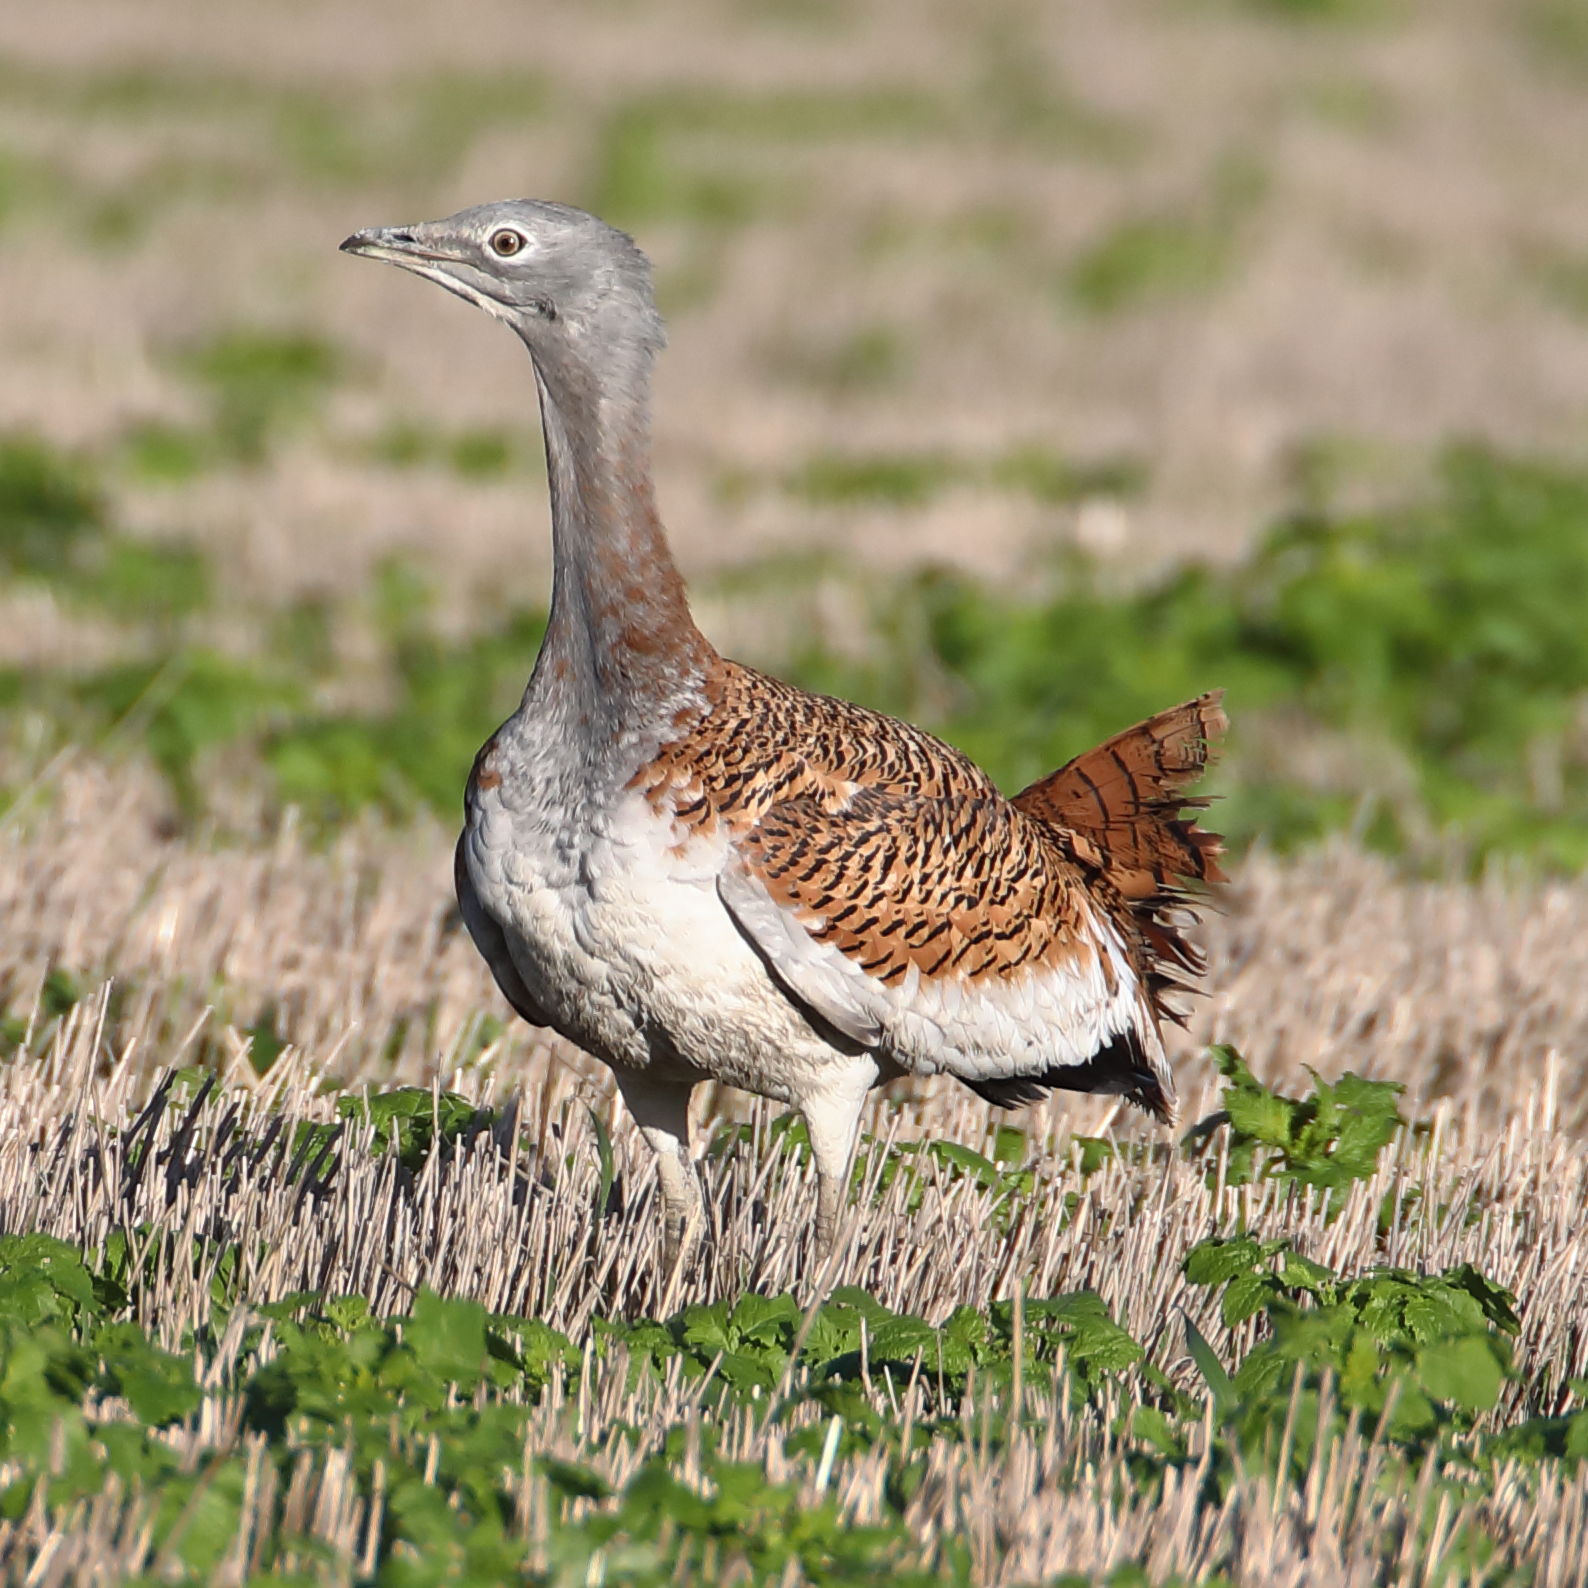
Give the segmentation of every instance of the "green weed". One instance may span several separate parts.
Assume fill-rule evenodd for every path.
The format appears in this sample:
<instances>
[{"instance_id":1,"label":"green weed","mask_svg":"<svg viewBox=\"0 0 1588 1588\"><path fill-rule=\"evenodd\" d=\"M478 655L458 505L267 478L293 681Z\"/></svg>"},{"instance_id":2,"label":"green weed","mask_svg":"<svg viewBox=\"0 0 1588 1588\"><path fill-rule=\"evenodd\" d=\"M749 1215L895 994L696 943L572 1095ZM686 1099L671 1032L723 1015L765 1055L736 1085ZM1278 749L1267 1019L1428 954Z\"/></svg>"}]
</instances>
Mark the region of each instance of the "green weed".
<instances>
[{"instance_id":1,"label":"green weed","mask_svg":"<svg viewBox=\"0 0 1588 1588\"><path fill-rule=\"evenodd\" d=\"M1070 264L1059 282L1065 299L1090 314L1112 314L1159 299L1203 293L1221 282L1233 266L1239 231L1267 186L1262 171L1245 159L1228 161L1216 174L1211 194L1200 203L1181 211L1165 211L1128 220L1083 250Z\"/></svg>"},{"instance_id":2,"label":"green weed","mask_svg":"<svg viewBox=\"0 0 1588 1588\"><path fill-rule=\"evenodd\" d=\"M866 648L830 642L819 619L803 626L789 655L756 658L806 686L868 703L933 728L977 759L1006 787L1018 787L1133 721L1215 685L1226 687L1236 727L1213 781L1219 827L1239 843L1257 835L1290 847L1351 825L1369 845L1443 864L1501 854L1568 871L1588 863L1588 752L1578 728L1587 691L1588 474L1563 466L1453 448L1426 496L1368 511L1335 511L1338 447L1298 466L1294 489L1305 505L1276 525L1241 563L1216 569L1191 566L1129 587L1079 555L1060 558L1020 596L935 569L859 591ZM145 746L195 811L203 769L223 750L241 768L263 764L279 797L331 825L371 805L401 816L426 806L451 813L474 752L517 701L544 628L541 612L510 610L459 639L439 635L423 583L412 570L386 569L364 605L378 632L384 705L331 711L316 707L342 675L332 636L343 612L316 601L276 614L268 654L249 664L186 641L186 619L209 609L216 595L206 561L192 548L152 546L116 535L95 473L73 456L16 436L0 446L0 557L7 569L146 631L142 656L86 676L15 671L0 677L0 699L40 734ZM961 484L1023 493L1048 504L1133 490L1140 478L1128 462L1078 465L1042 446L977 459L946 452L820 455L776 482L810 502L838 509L868 502L916 507ZM488 473L519 460L502 437L398 437L411 456ZM774 585L746 570L724 582L735 600L796 601L838 575L831 563L776 564ZM247 434L270 434L276 410L314 401L326 366L318 355L285 358L284 397L245 398ZM215 368L253 367L233 349Z\"/></svg>"},{"instance_id":3,"label":"green weed","mask_svg":"<svg viewBox=\"0 0 1588 1588\"><path fill-rule=\"evenodd\" d=\"M338 1116L355 1127L370 1125L373 1151L394 1153L411 1174L420 1172L434 1151L453 1152L496 1124L498 1116L480 1109L458 1094L419 1087L340 1098L337 1107Z\"/></svg>"},{"instance_id":4,"label":"green weed","mask_svg":"<svg viewBox=\"0 0 1588 1588\"><path fill-rule=\"evenodd\" d=\"M1005 30L994 24L983 37L983 61L977 79L975 102L969 119L986 126L993 136L1060 153L1118 162L1140 155L1149 143L1143 128L1125 117L1087 103L1065 83L1047 52L1020 29Z\"/></svg>"},{"instance_id":5,"label":"green weed","mask_svg":"<svg viewBox=\"0 0 1588 1588\"><path fill-rule=\"evenodd\" d=\"M1100 494L1119 496L1136 494L1144 483L1140 466L1129 459L1078 465L1049 447L1033 443L979 459L938 450L894 454L821 452L784 475L778 483L783 491L815 506L828 507L873 503L902 508L919 508L950 488L981 488L1027 495L1044 504L1062 505Z\"/></svg>"},{"instance_id":6,"label":"green weed","mask_svg":"<svg viewBox=\"0 0 1588 1588\"><path fill-rule=\"evenodd\" d=\"M952 107L915 88L879 86L850 89L798 89L740 94L691 88L665 90L624 99L610 112L600 130L584 197L587 207L623 226L681 222L707 234L733 229L786 199L787 172L768 157L777 153L861 139L944 137L952 127Z\"/></svg>"},{"instance_id":7,"label":"green weed","mask_svg":"<svg viewBox=\"0 0 1588 1588\"><path fill-rule=\"evenodd\" d=\"M1540 292L1559 308L1578 319L1588 319L1588 254L1578 251L1558 249L1541 249L1533 252L1524 262L1527 274Z\"/></svg>"},{"instance_id":8,"label":"green weed","mask_svg":"<svg viewBox=\"0 0 1588 1588\"><path fill-rule=\"evenodd\" d=\"M317 334L233 329L184 350L175 358L178 369L198 385L210 402L215 443L226 460L259 463L278 434L313 417L345 370L345 359L335 347Z\"/></svg>"},{"instance_id":9,"label":"green weed","mask_svg":"<svg viewBox=\"0 0 1588 1588\"><path fill-rule=\"evenodd\" d=\"M245 75L156 64L83 69L55 68L13 60L0 62L0 92L38 114L68 117L75 121L145 123L153 119L244 126L254 134L255 162L231 168L230 193L236 195L238 181L261 180L257 152L273 154L283 175L297 182L345 183L379 181L397 172L409 181L444 176L481 134L495 127L534 123L545 114L551 98L546 78L535 72L419 72L362 92L344 83L331 90L299 85L283 86ZM137 181L140 199L155 207L181 194L169 185L143 177ZM124 207L124 221L134 226L147 223L142 204Z\"/></svg>"},{"instance_id":10,"label":"green weed","mask_svg":"<svg viewBox=\"0 0 1588 1588\"><path fill-rule=\"evenodd\" d=\"M368 444L368 455L376 462L395 468L442 467L464 478L487 479L522 470L540 470L543 456L539 448L517 433L503 429L470 429L447 432L398 421L379 432Z\"/></svg>"},{"instance_id":11,"label":"green weed","mask_svg":"<svg viewBox=\"0 0 1588 1588\"><path fill-rule=\"evenodd\" d=\"M1518 9L1516 15L1524 37L1541 63L1553 69L1579 77L1588 73L1588 13L1579 0L1532 0Z\"/></svg>"},{"instance_id":12,"label":"green weed","mask_svg":"<svg viewBox=\"0 0 1588 1588\"><path fill-rule=\"evenodd\" d=\"M1248 1452L1272 1451L1301 1383L1315 1411L1325 1375L1334 1389L1340 1420L1352 1413L1386 1422L1389 1435L1414 1451L1443 1428L1466 1433L1496 1404L1504 1381L1513 1374L1510 1340L1519 1330L1514 1297L1465 1263L1432 1276L1383 1267L1346 1279L1296 1253L1283 1241L1260 1243L1246 1235L1201 1241L1185 1258L1185 1275L1194 1285L1223 1286L1221 1317L1232 1328L1264 1313L1270 1329L1231 1375L1214 1365L1205 1342L1193 1349L1217 1412L1236 1428L1237 1443ZM1305 1439L1294 1455L1303 1472L1313 1455Z\"/></svg>"},{"instance_id":13,"label":"green weed","mask_svg":"<svg viewBox=\"0 0 1588 1588\"><path fill-rule=\"evenodd\" d=\"M331 94L299 89L275 94L260 104L261 119L284 166L293 178L335 186L379 182L399 173L407 183L445 178L478 138L495 128L532 126L543 118L552 99L548 82L539 73L505 70L481 73L442 71L383 84L373 95L350 95L344 87Z\"/></svg>"},{"instance_id":14,"label":"green weed","mask_svg":"<svg viewBox=\"0 0 1588 1588\"><path fill-rule=\"evenodd\" d=\"M912 352L903 334L892 326L874 325L855 330L828 346L810 346L807 336L775 351L767 360L779 371L818 389L836 394L882 391L898 384L908 375Z\"/></svg>"},{"instance_id":15,"label":"green weed","mask_svg":"<svg viewBox=\"0 0 1588 1588\"><path fill-rule=\"evenodd\" d=\"M1204 291L1222 277L1230 260L1229 239L1221 229L1194 218L1160 215L1126 222L1085 250L1070 266L1064 281L1067 294L1077 305L1093 313L1110 313L1140 303L1143 299Z\"/></svg>"},{"instance_id":16,"label":"green weed","mask_svg":"<svg viewBox=\"0 0 1588 1588\"><path fill-rule=\"evenodd\" d=\"M1259 1083L1239 1053L1224 1045L1211 1050L1217 1069L1228 1081L1223 1097L1222 1121L1229 1126L1228 1151L1221 1173L1226 1184L1239 1185L1262 1179L1283 1179L1300 1186L1328 1189L1331 1207L1337 1212L1351 1183L1372 1175L1382 1150L1404 1124L1396 1105L1403 1088L1398 1083L1369 1081L1348 1072L1333 1082L1317 1081L1312 1096L1296 1100L1276 1093ZM1210 1185L1221 1171L1209 1169Z\"/></svg>"},{"instance_id":17,"label":"green weed","mask_svg":"<svg viewBox=\"0 0 1588 1588\"><path fill-rule=\"evenodd\" d=\"M886 455L844 455L828 453L815 456L785 478L784 489L814 506L834 506L852 503L880 502L899 507L919 507L964 476L957 462L943 453L921 453Z\"/></svg>"},{"instance_id":18,"label":"green weed","mask_svg":"<svg viewBox=\"0 0 1588 1588\"><path fill-rule=\"evenodd\" d=\"M910 86L870 85L851 88L793 88L745 94L689 88L672 89L628 99L619 107L618 116L634 125L644 123L669 139L711 139L727 144L847 143L859 138L886 136L909 138L943 132L944 105L937 97Z\"/></svg>"},{"instance_id":19,"label":"green weed","mask_svg":"<svg viewBox=\"0 0 1588 1588\"><path fill-rule=\"evenodd\" d=\"M151 484L180 485L202 474L218 461L216 448L207 430L151 420L129 425L119 439L119 461L133 479Z\"/></svg>"},{"instance_id":20,"label":"green weed","mask_svg":"<svg viewBox=\"0 0 1588 1588\"><path fill-rule=\"evenodd\" d=\"M339 1453L360 1495L381 1483L388 1511L374 1548L381 1582L515 1575L522 1546L511 1524L527 1483L541 1486L554 1558L585 1573L601 1553L615 1582L654 1585L734 1560L761 1577L791 1573L842 1586L900 1570L906 1583L962 1580L958 1556L924 1560L909 1517L935 1446L968 1441L990 1451L1024 1430L1040 1440L1061 1394L1072 1418L1098 1422L1128 1453L1129 1482L1150 1494L1173 1470L1195 1468L1207 1507L1220 1507L1240 1473L1265 1472L1294 1494L1357 1429L1371 1428L1379 1480L1419 1496L1409 1524L1424 1530L1444 1505L1462 1509L1519 1464L1578 1463L1588 1451L1588 1411L1500 1420L1519 1326L1514 1297L1466 1263L1433 1274L1386 1267L1340 1275L1279 1240L1220 1230L1185 1254L1189 1284L1216 1292L1231 1362L1187 1319L1183 1330L1192 1378L1125 1330L1093 1291L961 1306L937 1323L892 1310L861 1288L841 1286L814 1306L791 1294L742 1293L659 1317L596 1317L584 1338L420 1289L405 1312L378 1317L362 1297L302 1291L239 1313L237 1249L143 1229L116 1229L88 1252L36 1233L0 1236L0 1460L8 1465L0 1516L64 1512L115 1478L158 1498L149 1523L156 1546L196 1575L217 1567L244 1511L246 1452L210 1451L199 1486L159 1431L193 1423L207 1394L220 1395L284 1480L304 1458ZM1267 1092L1228 1054L1225 1105L1238 1134L1288 1142L1270 1168L1305 1182L1322 1160L1370 1174L1384 1141L1316 1134L1323 1114ZM621 1486L585 1461L540 1453L528 1438L536 1408L549 1401L582 1418L610 1373L634 1395L688 1385L693 1421L581 1430L584 1447L641 1450ZM461 1096L406 1089L341 1100L342 1120L375 1127L367 1144L417 1172L431 1152L466 1140L481 1118ZM1031 1151L1021 1131L1001 1129L988 1156L934 1141L895 1156L902 1173L926 1156L998 1197L1052 1195L1035 1181L1014 1183ZM174 1264L210 1276L211 1314L173 1351L154 1342L136 1316ZM861 1528L789 1476L880 1458L877 1515ZM765 1429L782 1467L723 1454L721 1428L747 1412ZM293 1163L364 1140L300 1124ZM266 1565L287 1558L299 1542L279 1529L258 1541ZM1495 1543L1462 1519L1460 1548L1492 1553ZM1078 1142L1077 1171L1108 1158ZM403 1564L417 1558L434 1572L414 1579ZM797 1157L792 1126L773 1137ZM1146 1581L1129 1566L1109 1583Z\"/></svg>"},{"instance_id":21,"label":"green weed","mask_svg":"<svg viewBox=\"0 0 1588 1588\"><path fill-rule=\"evenodd\" d=\"M466 771L479 745L510 711L544 631L544 617L537 613L517 613L497 627L461 644L447 645L425 630L413 629L395 638L391 651L397 696L391 708L381 714L320 716L305 713L268 736L262 750L281 797L306 808L321 821L335 821L373 804L401 816L426 805L448 812L456 806L462 784L453 777L460 764Z\"/></svg>"},{"instance_id":22,"label":"green weed","mask_svg":"<svg viewBox=\"0 0 1588 1588\"><path fill-rule=\"evenodd\" d=\"M84 543L100 539L106 528L106 502L94 472L85 461L57 449L34 435L14 433L0 438L0 571L11 577L63 577L71 570L76 554Z\"/></svg>"},{"instance_id":23,"label":"green weed","mask_svg":"<svg viewBox=\"0 0 1588 1588\"><path fill-rule=\"evenodd\" d=\"M171 621L204 606L210 595L208 562L193 548L152 544L113 536L99 470L88 460L51 446L36 436L15 433L0 437L0 575L47 584L68 602L98 606L113 618L169 628Z\"/></svg>"},{"instance_id":24,"label":"green weed","mask_svg":"<svg viewBox=\"0 0 1588 1588\"><path fill-rule=\"evenodd\" d=\"M628 228L679 220L707 229L730 227L745 221L758 207L758 189L749 179L683 159L669 136L671 118L665 107L636 101L616 110L602 130L589 183L588 208Z\"/></svg>"},{"instance_id":25,"label":"green weed","mask_svg":"<svg viewBox=\"0 0 1588 1588\"><path fill-rule=\"evenodd\" d=\"M191 116L235 110L250 103L265 90L246 79L174 65L112 65L75 71L8 57L0 62L0 88L10 100L39 111L60 110L85 120L115 119L134 120L157 116Z\"/></svg>"},{"instance_id":26,"label":"green weed","mask_svg":"<svg viewBox=\"0 0 1588 1588\"><path fill-rule=\"evenodd\" d=\"M1391 14L1394 8L1394 0L1244 0L1246 7L1255 13L1279 19L1300 22L1361 22L1381 19Z\"/></svg>"},{"instance_id":27,"label":"green weed","mask_svg":"<svg viewBox=\"0 0 1588 1588\"><path fill-rule=\"evenodd\" d=\"M15 1009L8 997L6 1013L0 1014L0 1057L13 1057L27 1048L35 1054L43 1051L65 1017L83 998L84 991L78 980L70 971L58 966L47 973L29 1010Z\"/></svg>"},{"instance_id":28,"label":"green weed","mask_svg":"<svg viewBox=\"0 0 1588 1588\"><path fill-rule=\"evenodd\" d=\"M27 206L40 200L51 191L53 172L44 162L23 157L8 149L0 151L0 226L4 225Z\"/></svg>"},{"instance_id":29,"label":"green weed","mask_svg":"<svg viewBox=\"0 0 1588 1588\"><path fill-rule=\"evenodd\" d=\"M201 761L219 751L258 736L271 722L302 713L305 703L299 683L205 648L189 647L156 662L118 664L69 683L55 696L57 703L86 716L103 733L115 732L139 742L168 780L184 812L194 816L205 808Z\"/></svg>"},{"instance_id":30,"label":"green weed","mask_svg":"<svg viewBox=\"0 0 1588 1588\"><path fill-rule=\"evenodd\" d=\"M77 594L102 608L109 617L123 622L151 624L168 631L176 620L208 607L213 593L209 561L197 548L112 538L106 540L86 562L76 583Z\"/></svg>"},{"instance_id":31,"label":"green weed","mask_svg":"<svg viewBox=\"0 0 1588 1588\"><path fill-rule=\"evenodd\" d=\"M1343 75L1329 75L1309 84L1303 92L1302 101L1312 114L1322 120L1354 133L1379 136L1393 131L1399 123L1400 111L1395 97L1384 85L1362 77Z\"/></svg>"},{"instance_id":32,"label":"green weed","mask_svg":"<svg viewBox=\"0 0 1588 1588\"><path fill-rule=\"evenodd\" d=\"M1044 601L1011 603L957 575L927 573L879 598L872 612L879 643L865 669L834 655L815 636L798 662L804 681L927 720L1015 787L1154 708L1217 683L1228 687L1239 738L1224 772L1219 824L1239 836L1257 831L1291 844L1357 819L1366 839L1385 848L1430 847L1432 834L1455 833L1474 855L1507 851L1573 870L1588 860L1588 761L1571 729L1588 688L1588 635L1578 618L1588 597L1588 475L1460 448L1446 455L1438 490L1430 501L1359 515L1310 510L1278 525L1241 566L1225 571L1190 568L1131 591L1118 590L1084 562L1070 562L1059 590ZM1278 766L1244 761L1245 747L1282 719L1356 749L1350 782L1300 784ZM1373 822L1359 821L1364 799L1380 799Z\"/></svg>"}]
</instances>

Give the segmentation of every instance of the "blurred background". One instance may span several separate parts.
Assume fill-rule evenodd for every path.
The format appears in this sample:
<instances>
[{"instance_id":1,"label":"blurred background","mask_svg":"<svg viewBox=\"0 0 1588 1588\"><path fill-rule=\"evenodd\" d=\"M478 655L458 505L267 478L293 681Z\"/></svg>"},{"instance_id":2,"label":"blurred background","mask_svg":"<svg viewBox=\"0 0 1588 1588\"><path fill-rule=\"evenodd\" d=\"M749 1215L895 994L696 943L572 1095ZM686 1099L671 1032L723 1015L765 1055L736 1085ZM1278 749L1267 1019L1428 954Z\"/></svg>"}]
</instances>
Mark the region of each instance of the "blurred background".
<instances>
[{"instance_id":1,"label":"blurred background","mask_svg":"<svg viewBox=\"0 0 1588 1588\"><path fill-rule=\"evenodd\" d=\"M249 832L291 806L316 833L356 820L451 818L473 749L515 702L537 641L550 552L533 388L521 349L499 326L417 281L337 254L343 235L519 194L568 200L631 230L653 257L672 340L658 376L656 462L664 511L708 633L739 657L928 722L1016 784L1146 712L1222 684L1238 727L1217 781L1222 826L1285 848L1343 831L1423 865L1579 868L1588 857L1588 13L1584 0L987 0L965 3L429 0L56 0L0 12L0 683L3 798L39 792L66 757L147 778L167 831Z\"/></svg>"}]
</instances>

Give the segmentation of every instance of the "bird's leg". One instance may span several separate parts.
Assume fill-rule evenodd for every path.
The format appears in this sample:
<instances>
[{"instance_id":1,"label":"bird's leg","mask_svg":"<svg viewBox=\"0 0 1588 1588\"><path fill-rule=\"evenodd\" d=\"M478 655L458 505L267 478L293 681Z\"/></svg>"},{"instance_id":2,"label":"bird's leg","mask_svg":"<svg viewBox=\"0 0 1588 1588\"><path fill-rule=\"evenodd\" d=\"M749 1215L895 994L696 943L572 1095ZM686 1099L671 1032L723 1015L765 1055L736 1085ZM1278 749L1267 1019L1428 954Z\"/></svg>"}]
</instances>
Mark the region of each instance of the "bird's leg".
<instances>
[{"instance_id":1,"label":"bird's leg","mask_svg":"<svg viewBox=\"0 0 1588 1588\"><path fill-rule=\"evenodd\" d=\"M659 1080L643 1071L616 1069L615 1074L625 1106L656 1155L663 1210L663 1268L670 1275L692 1247L703 1226L704 1212L699 1180L689 1152L688 1108L693 1084Z\"/></svg>"},{"instance_id":2,"label":"bird's leg","mask_svg":"<svg viewBox=\"0 0 1588 1588\"><path fill-rule=\"evenodd\" d=\"M817 1093L807 1093L800 1102L818 1175L818 1202L815 1234L817 1262L825 1260L833 1251L846 1198L847 1185L864 1102L879 1073L869 1056L861 1056Z\"/></svg>"},{"instance_id":3,"label":"bird's leg","mask_svg":"<svg viewBox=\"0 0 1588 1588\"><path fill-rule=\"evenodd\" d=\"M815 1233L816 1253L818 1260L825 1259L833 1250L836 1240L839 1217L843 1208L846 1176L819 1173Z\"/></svg>"},{"instance_id":4,"label":"bird's leg","mask_svg":"<svg viewBox=\"0 0 1588 1588\"><path fill-rule=\"evenodd\" d=\"M704 1224L703 1201L697 1172L686 1151L658 1152L658 1171L663 1201L663 1267L670 1274L693 1248Z\"/></svg>"}]
</instances>

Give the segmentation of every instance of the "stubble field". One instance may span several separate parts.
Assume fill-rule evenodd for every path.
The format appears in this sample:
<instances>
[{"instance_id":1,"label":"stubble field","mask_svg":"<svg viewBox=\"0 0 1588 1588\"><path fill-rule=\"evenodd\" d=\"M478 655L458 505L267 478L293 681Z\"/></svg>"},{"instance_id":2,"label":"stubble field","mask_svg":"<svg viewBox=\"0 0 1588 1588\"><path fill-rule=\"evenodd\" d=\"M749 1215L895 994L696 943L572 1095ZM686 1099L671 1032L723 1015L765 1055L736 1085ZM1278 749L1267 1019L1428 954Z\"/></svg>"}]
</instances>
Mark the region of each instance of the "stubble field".
<instances>
[{"instance_id":1,"label":"stubble field","mask_svg":"<svg viewBox=\"0 0 1588 1588\"><path fill-rule=\"evenodd\" d=\"M1185 1140L1079 1098L1005 1116L938 1082L874 1105L839 1258L818 1277L806 1247L815 1187L785 1121L727 1095L702 1099L712 1242L685 1278L663 1282L651 1172L596 1065L509 1027L446 906L444 833L354 834L313 853L295 836L217 855L161 833L148 794L96 770L65 777L47 814L6 827L6 986L41 992L15 1001L0 1109L0 1319L7 1446L0 1552L14 1580L401 1582L915 1581L1172 1583L1578 1582L1588 1540L1581 1404L1585 1088L1579 1075L1588 1000L1575 967L1588 912L1583 885L1421 884L1342 846L1309 861L1252 857L1209 937L1212 985L1178 1046L1187 1097ZM1241 1078L1226 1095L1200 1047L1209 1036L1239 1042L1273 1091L1311 1100L1299 1110ZM1406 1085L1398 1099L1343 1072Z\"/></svg>"}]
</instances>

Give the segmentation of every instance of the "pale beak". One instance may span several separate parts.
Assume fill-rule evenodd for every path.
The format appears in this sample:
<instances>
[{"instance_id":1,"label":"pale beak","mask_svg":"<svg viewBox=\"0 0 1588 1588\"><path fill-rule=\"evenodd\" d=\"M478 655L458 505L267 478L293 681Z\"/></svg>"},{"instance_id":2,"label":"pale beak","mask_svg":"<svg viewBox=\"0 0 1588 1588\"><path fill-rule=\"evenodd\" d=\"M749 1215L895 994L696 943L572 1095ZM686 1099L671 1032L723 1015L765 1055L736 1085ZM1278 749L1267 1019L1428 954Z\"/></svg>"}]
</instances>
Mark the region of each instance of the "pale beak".
<instances>
[{"instance_id":1,"label":"pale beak","mask_svg":"<svg viewBox=\"0 0 1588 1588\"><path fill-rule=\"evenodd\" d=\"M340 251L400 263L428 260L435 261L452 261L455 257L426 247L408 230L401 228L369 228L351 234L339 245Z\"/></svg>"},{"instance_id":2,"label":"pale beak","mask_svg":"<svg viewBox=\"0 0 1588 1588\"><path fill-rule=\"evenodd\" d=\"M352 234L339 245L341 251L390 263L436 283L460 298L495 315L504 316L510 307L492 293L490 280L459 251L448 251L430 246L411 230L402 228L370 228Z\"/></svg>"}]
</instances>

